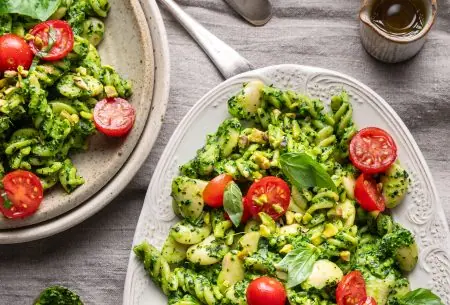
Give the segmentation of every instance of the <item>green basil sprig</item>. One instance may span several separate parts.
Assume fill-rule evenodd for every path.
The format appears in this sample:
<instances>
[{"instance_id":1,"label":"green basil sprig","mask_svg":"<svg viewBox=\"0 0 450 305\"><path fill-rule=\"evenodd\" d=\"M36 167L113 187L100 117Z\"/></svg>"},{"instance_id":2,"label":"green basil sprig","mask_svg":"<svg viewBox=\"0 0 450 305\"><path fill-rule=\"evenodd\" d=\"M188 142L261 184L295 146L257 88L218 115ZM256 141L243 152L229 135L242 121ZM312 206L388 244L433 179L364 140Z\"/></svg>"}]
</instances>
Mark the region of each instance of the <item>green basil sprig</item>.
<instances>
[{"instance_id":1,"label":"green basil sprig","mask_svg":"<svg viewBox=\"0 0 450 305\"><path fill-rule=\"evenodd\" d=\"M13 13L26 16L43 21L47 20L58 8L60 6L61 0L0 0L0 15L13 14Z\"/></svg>"},{"instance_id":2,"label":"green basil sprig","mask_svg":"<svg viewBox=\"0 0 450 305\"><path fill-rule=\"evenodd\" d=\"M278 267L288 272L288 278L286 286L287 288L291 288L296 286L300 284L308 278L312 271L314 263L316 262L319 256L319 252L316 247L310 244L300 244L296 245L294 249L288 253L278 265Z\"/></svg>"},{"instance_id":3,"label":"green basil sprig","mask_svg":"<svg viewBox=\"0 0 450 305\"><path fill-rule=\"evenodd\" d=\"M440 298L428 289L419 288L409 292L398 300L399 304L402 305L444 305Z\"/></svg>"},{"instance_id":4,"label":"green basil sprig","mask_svg":"<svg viewBox=\"0 0 450 305\"><path fill-rule=\"evenodd\" d=\"M232 182L228 183L225 189L224 194L224 208L233 224L237 227L240 223L242 218L244 209L242 199L243 198L242 193L240 189L236 183L232 181Z\"/></svg>"},{"instance_id":5,"label":"green basil sprig","mask_svg":"<svg viewBox=\"0 0 450 305\"><path fill-rule=\"evenodd\" d=\"M47 56L52 49L57 39L57 34L55 28L52 26L49 27L48 38L48 44L35 55L40 58Z\"/></svg>"},{"instance_id":6,"label":"green basil sprig","mask_svg":"<svg viewBox=\"0 0 450 305\"><path fill-rule=\"evenodd\" d=\"M7 196L6 192L4 192L0 195L3 199L3 206L7 209L13 208L12 207L13 205L9 198Z\"/></svg>"},{"instance_id":7,"label":"green basil sprig","mask_svg":"<svg viewBox=\"0 0 450 305\"><path fill-rule=\"evenodd\" d=\"M306 153L299 153L286 153L280 156L280 163L282 171L293 185L300 190L304 188L315 187L325 188L330 190L337 191L336 187L330 176L321 165Z\"/></svg>"}]
</instances>

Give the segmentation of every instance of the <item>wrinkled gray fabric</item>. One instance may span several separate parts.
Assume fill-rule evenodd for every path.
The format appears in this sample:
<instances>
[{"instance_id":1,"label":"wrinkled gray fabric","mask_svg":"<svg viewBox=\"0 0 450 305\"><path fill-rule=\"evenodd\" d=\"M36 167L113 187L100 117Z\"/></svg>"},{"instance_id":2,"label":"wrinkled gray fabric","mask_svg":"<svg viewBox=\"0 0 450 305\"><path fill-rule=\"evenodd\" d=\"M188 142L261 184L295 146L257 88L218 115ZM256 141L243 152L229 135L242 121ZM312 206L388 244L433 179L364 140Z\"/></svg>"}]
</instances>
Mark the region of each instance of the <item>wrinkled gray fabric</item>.
<instances>
[{"instance_id":1,"label":"wrinkled gray fabric","mask_svg":"<svg viewBox=\"0 0 450 305\"><path fill-rule=\"evenodd\" d=\"M355 77L373 89L388 101L408 126L420 147L430 168L446 212L447 219L450 220L450 95L450 0L439 1L439 18L422 52L410 61L395 65L383 64L371 58L360 44L357 15L359 7L359 0L273 0L274 18L265 26L260 28L252 27L240 18L221 0L183 0L179 3L194 17L258 67L284 63L312 65L339 71ZM131 244L146 189L153 171L165 145L181 118L200 97L223 80L221 76L203 52L178 24L168 14L163 13L167 29L171 56L171 92L166 118L157 142L145 164L127 188L110 205L87 221L67 231L44 240L18 245L0 246L0 305L31 304L36 295L48 285L57 283L69 286L81 294L86 304L121 304L123 287Z\"/></svg>"}]
</instances>

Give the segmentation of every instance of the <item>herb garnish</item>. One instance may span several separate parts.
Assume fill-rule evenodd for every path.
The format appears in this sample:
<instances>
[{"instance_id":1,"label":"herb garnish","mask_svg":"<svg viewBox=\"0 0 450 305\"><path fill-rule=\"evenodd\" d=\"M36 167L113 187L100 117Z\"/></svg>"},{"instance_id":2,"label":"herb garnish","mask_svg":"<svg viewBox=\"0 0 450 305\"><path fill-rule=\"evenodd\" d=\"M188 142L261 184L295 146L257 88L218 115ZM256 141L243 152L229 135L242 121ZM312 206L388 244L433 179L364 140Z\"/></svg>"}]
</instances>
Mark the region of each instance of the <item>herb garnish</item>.
<instances>
[{"instance_id":1,"label":"herb garnish","mask_svg":"<svg viewBox=\"0 0 450 305\"><path fill-rule=\"evenodd\" d=\"M428 289L419 288L409 292L405 295L397 300L400 305L444 305L440 298Z\"/></svg>"},{"instance_id":2,"label":"herb garnish","mask_svg":"<svg viewBox=\"0 0 450 305\"><path fill-rule=\"evenodd\" d=\"M330 190L337 191L336 186L328 173L321 165L306 153L285 153L280 158L281 169L289 180L296 188L300 190L304 188L315 187L325 188Z\"/></svg>"},{"instance_id":3,"label":"herb garnish","mask_svg":"<svg viewBox=\"0 0 450 305\"><path fill-rule=\"evenodd\" d=\"M242 194L240 189L236 183L232 181L232 182L228 183L225 189L224 194L224 209L227 213L233 223L236 227L240 224L243 214L243 209L244 209L242 201Z\"/></svg>"},{"instance_id":4,"label":"herb garnish","mask_svg":"<svg viewBox=\"0 0 450 305\"><path fill-rule=\"evenodd\" d=\"M60 6L61 0L2 0L0 3L0 15L17 14L26 16L43 21L48 20L49 18L58 8Z\"/></svg>"},{"instance_id":5,"label":"herb garnish","mask_svg":"<svg viewBox=\"0 0 450 305\"><path fill-rule=\"evenodd\" d=\"M288 253L283 259L277 266L277 267L282 269L288 272L287 288L291 288L296 286L300 284L308 278L312 271L314 263L316 262L319 256L319 252L316 247L308 243L302 243L295 246L294 250Z\"/></svg>"}]
</instances>

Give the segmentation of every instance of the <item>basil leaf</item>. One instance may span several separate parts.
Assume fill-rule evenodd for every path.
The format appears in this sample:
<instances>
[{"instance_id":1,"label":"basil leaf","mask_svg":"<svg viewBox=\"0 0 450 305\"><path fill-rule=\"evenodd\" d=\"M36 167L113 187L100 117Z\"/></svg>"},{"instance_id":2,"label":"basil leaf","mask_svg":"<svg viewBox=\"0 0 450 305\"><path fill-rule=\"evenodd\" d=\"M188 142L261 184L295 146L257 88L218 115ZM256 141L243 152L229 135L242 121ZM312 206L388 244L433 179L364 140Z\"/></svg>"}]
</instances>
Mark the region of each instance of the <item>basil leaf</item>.
<instances>
[{"instance_id":1,"label":"basil leaf","mask_svg":"<svg viewBox=\"0 0 450 305\"><path fill-rule=\"evenodd\" d=\"M440 298L428 289L419 288L419 289L414 290L409 292L401 298L400 299L400 304L405 305L444 305Z\"/></svg>"},{"instance_id":2,"label":"basil leaf","mask_svg":"<svg viewBox=\"0 0 450 305\"><path fill-rule=\"evenodd\" d=\"M0 15L11 14L13 13L26 16L43 21L47 20L58 8L60 6L61 0L0 0Z\"/></svg>"},{"instance_id":3,"label":"basil leaf","mask_svg":"<svg viewBox=\"0 0 450 305\"><path fill-rule=\"evenodd\" d=\"M8 195L4 192L0 195L3 199L3 205L6 209L10 209L13 205L12 203L7 196Z\"/></svg>"},{"instance_id":4,"label":"basil leaf","mask_svg":"<svg viewBox=\"0 0 450 305\"><path fill-rule=\"evenodd\" d=\"M6 209L11 209L13 205L11 201L9 200L5 200L3 204Z\"/></svg>"},{"instance_id":5,"label":"basil leaf","mask_svg":"<svg viewBox=\"0 0 450 305\"><path fill-rule=\"evenodd\" d=\"M330 176L322 166L315 160L305 153L285 153L280 158L280 163L282 171L293 185L300 190L304 188L315 187L325 188L330 190L337 191L337 189L333 181Z\"/></svg>"},{"instance_id":6,"label":"basil leaf","mask_svg":"<svg viewBox=\"0 0 450 305\"><path fill-rule=\"evenodd\" d=\"M236 183L232 181L232 182L228 183L225 189L224 194L224 208L230 218L232 222L236 227L239 226L243 215L243 208L244 210L242 199L242 194L240 189Z\"/></svg>"},{"instance_id":7,"label":"basil leaf","mask_svg":"<svg viewBox=\"0 0 450 305\"><path fill-rule=\"evenodd\" d=\"M47 56L52 49L57 39L57 34L55 29L52 25L51 27L50 25L48 35L48 40L47 45L36 54L37 57L41 58Z\"/></svg>"},{"instance_id":8,"label":"basil leaf","mask_svg":"<svg viewBox=\"0 0 450 305\"><path fill-rule=\"evenodd\" d=\"M316 262L319 256L318 250L313 245L309 244L298 244L293 250L288 253L278 265L278 267L288 272L288 278L286 286L287 288L291 288L296 286L300 284L308 278L312 271L314 263Z\"/></svg>"}]
</instances>

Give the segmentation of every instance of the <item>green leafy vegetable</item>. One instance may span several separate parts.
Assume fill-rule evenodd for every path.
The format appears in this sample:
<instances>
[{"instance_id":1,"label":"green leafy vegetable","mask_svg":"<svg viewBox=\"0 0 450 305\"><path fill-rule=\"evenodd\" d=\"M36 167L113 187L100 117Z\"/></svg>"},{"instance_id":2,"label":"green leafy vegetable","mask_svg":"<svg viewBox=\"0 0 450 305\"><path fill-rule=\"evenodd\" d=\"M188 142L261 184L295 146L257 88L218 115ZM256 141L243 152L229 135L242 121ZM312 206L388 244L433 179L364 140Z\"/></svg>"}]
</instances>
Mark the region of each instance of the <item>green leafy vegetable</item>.
<instances>
[{"instance_id":1,"label":"green leafy vegetable","mask_svg":"<svg viewBox=\"0 0 450 305\"><path fill-rule=\"evenodd\" d=\"M242 195L241 191L238 186L235 182L230 182L226 187L224 193L224 209L227 213L233 223L236 227L240 224L243 214L243 209L244 209L242 201Z\"/></svg>"},{"instance_id":2,"label":"green leafy vegetable","mask_svg":"<svg viewBox=\"0 0 450 305\"><path fill-rule=\"evenodd\" d=\"M57 39L57 34L55 28L52 26L49 27L48 38L48 42L46 46L36 54L36 56L41 58L47 56L52 49Z\"/></svg>"},{"instance_id":3,"label":"green leafy vegetable","mask_svg":"<svg viewBox=\"0 0 450 305\"><path fill-rule=\"evenodd\" d=\"M419 288L419 289L414 290L409 292L400 299L399 298L399 303L403 305L444 305L440 298L428 289Z\"/></svg>"},{"instance_id":4,"label":"green leafy vegetable","mask_svg":"<svg viewBox=\"0 0 450 305\"><path fill-rule=\"evenodd\" d=\"M316 262L319 256L319 252L313 245L309 244L299 244L295 249L288 253L278 265L278 267L288 272L287 288L291 288L296 286L300 284L308 278L312 271L314 263Z\"/></svg>"},{"instance_id":5,"label":"green leafy vegetable","mask_svg":"<svg viewBox=\"0 0 450 305\"><path fill-rule=\"evenodd\" d=\"M53 286L47 288L43 291L41 293L33 305L83 305L83 304L78 295L66 288L61 286Z\"/></svg>"},{"instance_id":6,"label":"green leafy vegetable","mask_svg":"<svg viewBox=\"0 0 450 305\"><path fill-rule=\"evenodd\" d=\"M1 196L3 199L3 204L6 209L10 209L13 205L12 203L7 196L7 194L6 193L2 193Z\"/></svg>"},{"instance_id":7,"label":"green leafy vegetable","mask_svg":"<svg viewBox=\"0 0 450 305\"><path fill-rule=\"evenodd\" d=\"M336 187L330 176L322 166L305 153L285 153L280 158L281 169L293 185L300 190L304 188L315 187L325 188L331 190L336 191Z\"/></svg>"},{"instance_id":8,"label":"green leafy vegetable","mask_svg":"<svg viewBox=\"0 0 450 305\"><path fill-rule=\"evenodd\" d=\"M62 1L60 0L0 0L0 15L12 14L13 13L26 16L43 21L47 20L57 9Z\"/></svg>"}]
</instances>

